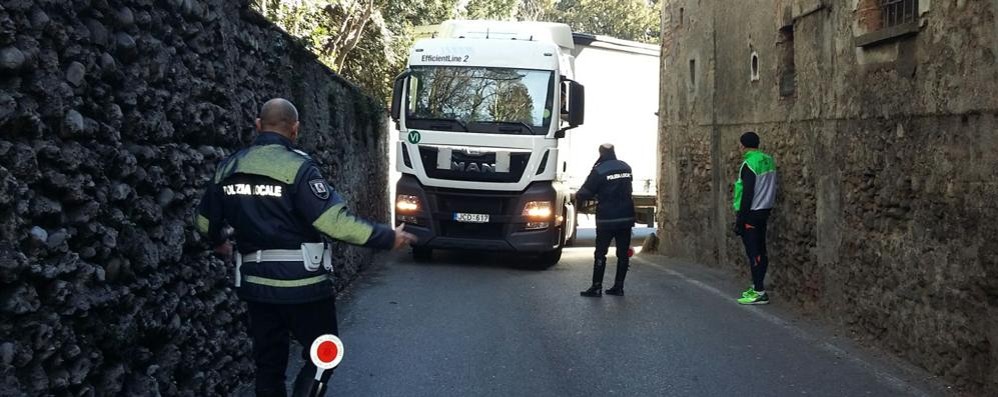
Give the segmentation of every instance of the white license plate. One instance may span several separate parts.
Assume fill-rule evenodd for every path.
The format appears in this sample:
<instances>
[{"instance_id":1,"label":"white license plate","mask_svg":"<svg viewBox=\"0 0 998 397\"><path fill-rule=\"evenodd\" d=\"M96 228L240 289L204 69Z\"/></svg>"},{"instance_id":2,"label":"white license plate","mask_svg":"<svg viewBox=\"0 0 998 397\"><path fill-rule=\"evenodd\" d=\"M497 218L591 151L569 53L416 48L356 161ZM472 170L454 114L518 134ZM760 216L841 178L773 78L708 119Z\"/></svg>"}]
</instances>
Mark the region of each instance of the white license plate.
<instances>
[{"instance_id":1,"label":"white license plate","mask_svg":"<svg viewBox=\"0 0 998 397\"><path fill-rule=\"evenodd\" d=\"M489 223L489 214L457 213L454 213L454 220L458 222L473 223Z\"/></svg>"}]
</instances>

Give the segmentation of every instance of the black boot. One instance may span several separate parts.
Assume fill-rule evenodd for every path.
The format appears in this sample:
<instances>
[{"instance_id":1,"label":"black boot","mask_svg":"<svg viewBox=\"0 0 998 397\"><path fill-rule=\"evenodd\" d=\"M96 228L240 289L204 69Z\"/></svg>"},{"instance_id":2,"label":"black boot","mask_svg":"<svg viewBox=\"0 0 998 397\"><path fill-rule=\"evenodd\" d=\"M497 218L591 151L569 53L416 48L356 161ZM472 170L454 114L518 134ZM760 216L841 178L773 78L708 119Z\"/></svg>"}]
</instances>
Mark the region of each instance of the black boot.
<instances>
[{"instance_id":1,"label":"black boot","mask_svg":"<svg viewBox=\"0 0 998 397\"><path fill-rule=\"evenodd\" d=\"M618 260L616 272L614 285L610 289L606 290L606 294L610 295L621 296L625 295L623 290L624 282L629 266L629 258L622 258Z\"/></svg>"},{"instance_id":2,"label":"black boot","mask_svg":"<svg viewBox=\"0 0 998 397\"><path fill-rule=\"evenodd\" d=\"M586 297L602 297L602 284L593 284L591 287L584 291L580 292L580 295Z\"/></svg>"},{"instance_id":3,"label":"black boot","mask_svg":"<svg viewBox=\"0 0 998 397\"><path fill-rule=\"evenodd\" d=\"M598 259L594 261L593 283L587 290L580 292L580 296L591 297L602 297L602 284L605 267L605 259Z\"/></svg>"}]
</instances>

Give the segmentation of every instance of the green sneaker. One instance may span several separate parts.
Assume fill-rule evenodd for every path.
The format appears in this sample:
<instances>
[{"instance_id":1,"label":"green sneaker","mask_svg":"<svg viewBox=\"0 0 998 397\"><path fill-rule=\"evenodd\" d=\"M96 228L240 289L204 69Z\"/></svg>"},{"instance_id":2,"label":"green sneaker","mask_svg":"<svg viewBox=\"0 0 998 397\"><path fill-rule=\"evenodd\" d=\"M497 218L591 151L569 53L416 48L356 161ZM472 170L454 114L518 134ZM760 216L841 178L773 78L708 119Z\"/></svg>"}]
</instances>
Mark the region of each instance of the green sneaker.
<instances>
[{"instance_id":1,"label":"green sneaker","mask_svg":"<svg viewBox=\"0 0 998 397\"><path fill-rule=\"evenodd\" d=\"M750 295L741 298L737 300L738 303L744 305L757 305L768 304L769 302L768 294L764 292L760 294L753 290Z\"/></svg>"},{"instance_id":2,"label":"green sneaker","mask_svg":"<svg viewBox=\"0 0 998 397\"><path fill-rule=\"evenodd\" d=\"M754 288L754 286L750 286L748 289L741 294L741 297L748 297L755 293Z\"/></svg>"}]
</instances>

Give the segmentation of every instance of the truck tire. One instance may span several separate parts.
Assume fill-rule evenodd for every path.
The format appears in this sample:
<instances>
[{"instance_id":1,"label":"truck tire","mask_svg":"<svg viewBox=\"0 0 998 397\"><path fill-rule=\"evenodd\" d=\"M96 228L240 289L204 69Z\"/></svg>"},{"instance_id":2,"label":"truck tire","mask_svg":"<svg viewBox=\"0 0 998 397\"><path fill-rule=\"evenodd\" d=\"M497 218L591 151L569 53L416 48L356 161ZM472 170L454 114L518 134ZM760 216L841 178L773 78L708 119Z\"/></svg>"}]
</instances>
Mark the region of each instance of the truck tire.
<instances>
[{"instance_id":1,"label":"truck tire","mask_svg":"<svg viewBox=\"0 0 998 397\"><path fill-rule=\"evenodd\" d=\"M563 246L551 251L547 252L540 255L536 260L535 265L538 270L542 270L547 269L554 266L560 261L562 254L563 250Z\"/></svg>"},{"instance_id":2,"label":"truck tire","mask_svg":"<svg viewBox=\"0 0 998 397\"><path fill-rule=\"evenodd\" d=\"M565 228L562 227L559 241L561 244L554 250L543 253L536 258L534 265L538 270L543 270L555 266L560 260L566 243Z\"/></svg>"},{"instance_id":3,"label":"truck tire","mask_svg":"<svg viewBox=\"0 0 998 397\"><path fill-rule=\"evenodd\" d=\"M650 228L654 228L655 222L655 208L648 208L643 211L643 222L646 226Z\"/></svg>"},{"instance_id":4,"label":"truck tire","mask_svg":"<svg viewBox=\"0 0 998 397\"><path fill-rule=\"evenodd\" d=\"M575 245L577 239L578 223L578 212L575 212L573 216L573 226L571 236L564 242L564 246L571 247Z\"/></svg>"},{"instance_id":5,"label":"truck tire","mask_svg":"<svg viewBox=\"0 0 998 397\"><path fill-rule=\"evenodd\" d=\"M432 248L422 247L412 247L412 256L414 261L423 263L432 261Z\"/></svg>"}]
</instances>

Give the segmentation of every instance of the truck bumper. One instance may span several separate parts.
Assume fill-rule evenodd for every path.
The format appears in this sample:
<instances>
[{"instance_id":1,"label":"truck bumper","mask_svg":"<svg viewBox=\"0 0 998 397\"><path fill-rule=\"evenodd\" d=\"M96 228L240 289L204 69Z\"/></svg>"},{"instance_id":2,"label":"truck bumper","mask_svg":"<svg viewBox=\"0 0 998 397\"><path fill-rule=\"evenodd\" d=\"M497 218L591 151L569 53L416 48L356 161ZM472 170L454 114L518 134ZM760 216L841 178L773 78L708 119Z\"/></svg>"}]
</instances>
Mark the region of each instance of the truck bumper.
<instances>
[{"instance_id":1,"label":"truck bumper","mask_svg":"<svg viewBox=\"0 0 998 397\"><path fill-rule=\"evenodd\" d=\"M397 195L415 196L419 199L420 209L410 212L403 212L396 209L395 225L405 224L405 230L417 236L418 241L414 246L439 249L544 253L557 248L561 242L561 225L558 221L561 211L555 190L548 181L532 184L522 192L502 192L435 188L422 186L414 176L404 174L397 184ZM527 231L527 223L535 221L522 216L524 206L530 201L551 201L553 214L546 227ZM488 214L489 223L462 223L454 220L454 213Z\"/></svg>"}]
</instances>

